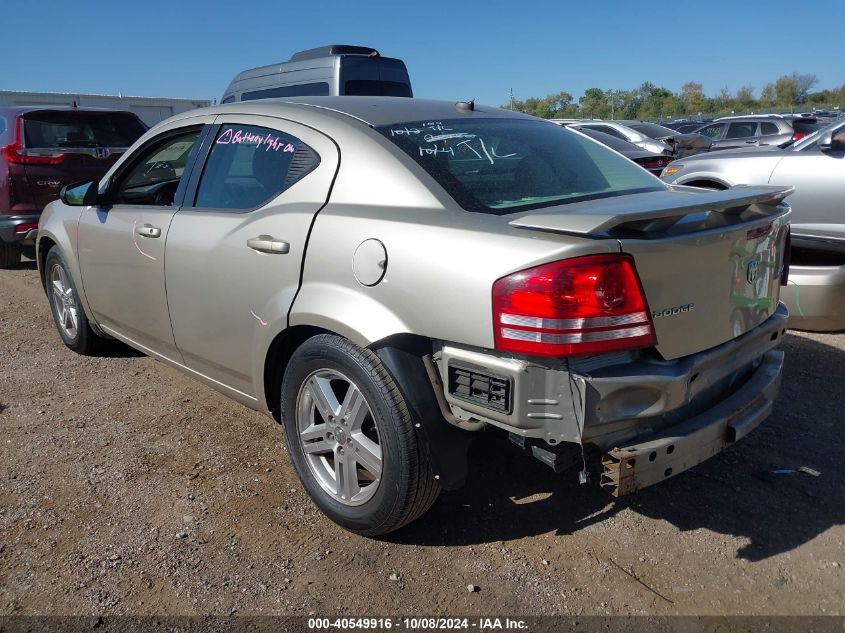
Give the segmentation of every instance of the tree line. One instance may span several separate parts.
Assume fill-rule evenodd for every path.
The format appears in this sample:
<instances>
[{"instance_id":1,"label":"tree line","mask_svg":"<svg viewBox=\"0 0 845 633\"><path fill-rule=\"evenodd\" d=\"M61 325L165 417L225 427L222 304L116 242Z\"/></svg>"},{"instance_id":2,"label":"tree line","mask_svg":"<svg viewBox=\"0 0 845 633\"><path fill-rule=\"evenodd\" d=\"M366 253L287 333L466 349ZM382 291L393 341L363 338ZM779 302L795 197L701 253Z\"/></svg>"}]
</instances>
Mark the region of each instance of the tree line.
<instances>
[{"instance_id":1,"label":"tree line","mask_svg":"<svg viewBox=\"0 0 845 633\"><path fill-rule=\"evenodd\" d=\"M694 118L732 113L741 114L777 111L804 111L845 105L845 84L837 88L812 91L818 82L816 75L792 73L765 85L757 96L752 85L743 85L733 94L725 86L714 96L705 96L702 83L686 82L677 93L647 82L632 90L604 90L600 88L590 88L576 101L572 94L564 91L541 98L532 97L501 106L544 118L583 118L661 120L683 117Z\"/></svg>"}]
</instances>

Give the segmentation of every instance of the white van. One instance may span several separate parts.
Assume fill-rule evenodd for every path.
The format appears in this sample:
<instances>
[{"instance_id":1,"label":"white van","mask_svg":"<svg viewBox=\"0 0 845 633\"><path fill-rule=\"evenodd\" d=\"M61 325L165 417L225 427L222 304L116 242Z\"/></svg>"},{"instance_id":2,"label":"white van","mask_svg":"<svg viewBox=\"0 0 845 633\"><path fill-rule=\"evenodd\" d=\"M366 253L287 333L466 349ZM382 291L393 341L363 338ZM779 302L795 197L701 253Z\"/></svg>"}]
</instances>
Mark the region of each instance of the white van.
<instances>
[{"instance_id":1,"label":"white van","mask_svg":"<svg viewBox=\"0 0 845 633\"><path fill-rule=\"evenodd\" d=\"M378 51L367 47L344 45L329 45L295 53L288 61L243 71L232 80L221 99L222 104L240 101L297 96L320 96L353 95L413 97L408 71L401 59L382 57Z\"/></svg>"}]
</instances>

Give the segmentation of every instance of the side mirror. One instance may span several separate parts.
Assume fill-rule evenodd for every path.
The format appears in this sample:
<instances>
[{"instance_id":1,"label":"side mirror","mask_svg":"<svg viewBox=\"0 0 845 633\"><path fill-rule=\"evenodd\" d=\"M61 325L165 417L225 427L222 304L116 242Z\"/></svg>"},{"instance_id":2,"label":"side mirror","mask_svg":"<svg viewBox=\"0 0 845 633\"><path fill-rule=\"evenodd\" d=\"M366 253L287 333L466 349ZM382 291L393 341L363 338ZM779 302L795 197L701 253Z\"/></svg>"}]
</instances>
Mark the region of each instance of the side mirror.
<instances>
[{"instance_id":1,"label":"side mirror","mask_svg":"<svg viewBox=\"0 0 845 633\"><path fill-rule=\"evenodd\" d=\"M65 204L69 206L92 206L97 204L98 198L98 181L93 180L83 181L64 186L60 192L60 200Z\"/></svg>"}]
</instances>

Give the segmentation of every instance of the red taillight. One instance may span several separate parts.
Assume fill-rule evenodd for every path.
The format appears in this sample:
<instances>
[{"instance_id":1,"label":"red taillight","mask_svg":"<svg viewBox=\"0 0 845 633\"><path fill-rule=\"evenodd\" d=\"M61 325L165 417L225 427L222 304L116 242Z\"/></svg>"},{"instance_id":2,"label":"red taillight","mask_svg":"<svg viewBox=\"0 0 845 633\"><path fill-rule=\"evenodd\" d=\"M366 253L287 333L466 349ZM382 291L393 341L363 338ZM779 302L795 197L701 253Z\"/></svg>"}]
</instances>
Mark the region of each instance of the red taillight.
<instances>
[{"instance_id":1,"label":"red taillight","mask_svg":"<svg viewBox=\"0 0 845 633\"><path fill-rule=\"evenodd\" d=\"M65 154L59 151L45 150L33 150L24 148L21 141L22 135L23 119L17 118L15 129L15 138L13 143L5 146L0 151L7 162L14 164L55 165L59 164L65 159Z\"/></svg>"},{"instance_id":2,"label":"red taillight","mask_svg":"<svg viewBox=\"0 0 845 633\"><path fill-rule=\"evenodd\" d=\"M793 134L792 139L793 141L797 141L805 137L807 135L804 133L797 132Z\"/></svg>"},{"instance_id":3,"label":"red taillight","mask_svg":"<svg viewBox=\"0 0 845 633\"><path fill-rule=\"evenodd\" d=\"M670 160L669 158L659 158L655 159L643 159L636 161L643 168L648 170L652 170L664 167L669 164Z\"/></svg>"},{"instance_id":4,"label":"red taillight","mask_svg":"<svg viewBox=\"0 0 845 633\"><path fill-rule=\"evenodd\" d=\"M495 347L501 351L542 356L565 356L603 353L618 350L652 347L657 342L647 303L632 258L628 255L592 255L553 262L511 274L496 281L493 286L493 311Z\"/></svg>"},{"instance_id":5,"label":"red taillight","mask_svg":"<svg viewBox=\"0 0 845 633\"><path fill-rule=\"evenodd\" d=\"M15 227L15 233L21 233L19 234L27 233L32 230L38 229L38 223L24 223L26 224L21 224Z\"/></svg>"}]
</instances>

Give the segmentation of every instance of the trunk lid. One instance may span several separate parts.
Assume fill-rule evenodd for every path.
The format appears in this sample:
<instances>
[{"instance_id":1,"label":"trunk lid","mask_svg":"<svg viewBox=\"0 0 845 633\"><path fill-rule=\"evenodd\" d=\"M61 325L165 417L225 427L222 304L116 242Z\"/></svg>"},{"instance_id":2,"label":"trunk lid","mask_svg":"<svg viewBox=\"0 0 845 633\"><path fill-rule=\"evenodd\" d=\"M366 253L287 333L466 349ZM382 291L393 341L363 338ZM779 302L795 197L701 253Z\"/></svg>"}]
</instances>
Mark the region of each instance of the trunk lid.
<instances>
[{"instance_id":1,"label":"trunk lid","mask_svg":"<svg viewBox=\"0 0 845 633\"><path fill-rule=\"evenodd\" d=\"M522 228L618 240L621 252L632 255L651 311L657 338L657 352L668 361L717 346L754 328L774 313L778 304L788 223L789 209L782 201L792 188L763 186L759 187L738 187L725 191L711 191L675 186L667 191L576 203L516 218L509 224Z\"/></svg>"}]
</instances>

